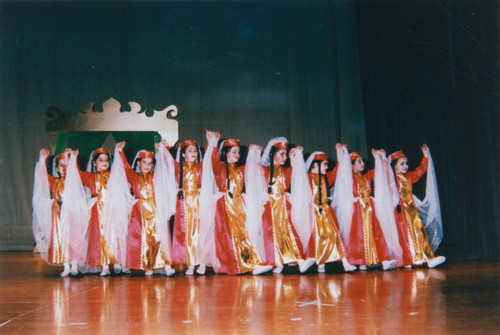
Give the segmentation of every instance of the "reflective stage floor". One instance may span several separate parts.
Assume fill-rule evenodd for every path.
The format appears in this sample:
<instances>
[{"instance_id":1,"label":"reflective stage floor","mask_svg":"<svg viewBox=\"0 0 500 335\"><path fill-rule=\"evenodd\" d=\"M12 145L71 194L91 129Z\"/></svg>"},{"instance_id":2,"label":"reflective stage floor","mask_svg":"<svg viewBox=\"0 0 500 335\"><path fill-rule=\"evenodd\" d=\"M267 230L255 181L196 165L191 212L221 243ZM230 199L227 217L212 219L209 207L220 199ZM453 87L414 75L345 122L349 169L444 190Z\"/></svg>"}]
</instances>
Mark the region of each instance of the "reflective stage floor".
<instances>
[{"instance_id":1,"label":"reflective stage floor","mask_svg":"<svg viewBox=\"0 0 500 335\"><path fill-rule=\"evenodd\" d=\"M102 277L90 275L79 278L59 278L60 268L48 266L38 255L26 252L0 252L0 334L7 334L399 334L500 334L500 263L488 262L464 262L446 263L439 269L399 269L384 273L378 270L345 274L335 267L327 269L331 272L326 274L308 273L304 275L288 274L258 276L244 275L240 276L212 275L189 277L177 274L171 278L160 276L149 277L139 276Z\"/></svg>"}]
</instances>

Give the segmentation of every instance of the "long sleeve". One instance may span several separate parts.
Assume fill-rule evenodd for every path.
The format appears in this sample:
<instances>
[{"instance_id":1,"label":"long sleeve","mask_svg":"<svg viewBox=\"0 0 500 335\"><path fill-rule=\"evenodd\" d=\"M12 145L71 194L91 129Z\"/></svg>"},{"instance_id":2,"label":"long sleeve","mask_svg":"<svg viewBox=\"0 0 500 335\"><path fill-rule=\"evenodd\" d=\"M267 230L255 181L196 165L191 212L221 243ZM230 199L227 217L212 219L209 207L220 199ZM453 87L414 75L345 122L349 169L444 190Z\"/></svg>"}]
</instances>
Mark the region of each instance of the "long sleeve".
<instances>
[{"instance_id":1,"label":"long sleeve","mask_svg":"<svg viewBox=\"0 0 500 335\"><path fill-rule=\"evenodd\" d=\"M428 164L428 158L424 157L423 157L421 161L421 163L419 167L412 171L407 173L407 177L409 181L413 184L419 181L422 176L426 173Z\"/></svg>"},{"instance_id":2,"label":"long sleeve","mask_svg":"<svg viewBox=\"0 0 500 335\"><path fill-rule=\"evenodd\" d=\"M328 173L326 174L329 186L333 185L335 182L337 177L338 165L338 161L334 169L330 171L326 172Z\"/></svg>"},{"instance_id":3,"label":"long sleeve","mask_svg":"<svg viewBox=\"0 0 500 335\"><path fill-rule=\"evenodd\" d=\"M137 175L132 169L123 151L120 151L119 154L122 161L129 184L135 185L135 181L137 177Z\"/></svg>"},{"instance_id":4,"label":"long sleeve","mask_svg":"<svg viewBox=\"0 0 500 335\"><path fill-rule=\"evenodd\" d=\"M374 181L375 175L375 170L373 169L369 170L362 176L369 182L370 182L370 183Z\"/></svg>"}]
</instances>

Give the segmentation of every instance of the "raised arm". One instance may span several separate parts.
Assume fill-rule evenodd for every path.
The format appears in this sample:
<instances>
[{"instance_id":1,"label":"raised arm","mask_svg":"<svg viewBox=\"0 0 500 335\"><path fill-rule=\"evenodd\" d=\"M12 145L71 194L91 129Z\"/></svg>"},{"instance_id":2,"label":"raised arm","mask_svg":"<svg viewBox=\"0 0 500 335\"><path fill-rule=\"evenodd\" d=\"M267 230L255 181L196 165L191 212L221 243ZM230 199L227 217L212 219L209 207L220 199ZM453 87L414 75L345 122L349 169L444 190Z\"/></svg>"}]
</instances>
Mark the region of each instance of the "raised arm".
<instances>
[{"instance_id":1,"label":"raised arm","mask_svg":"<svg viewBox=\"0 0 500 335\"><path fill-rule=\"evenodd\" d=\"M124 167L128 182L132 185L137 177L137 174L134 172L129 163L123 151L124 145L125 147L125 142L120 142L116 144L116 146Z\"/></svg>"},{"instance_id":2,"label":"raised arm","mask_svg":"<svg viewBox=\"0 0 500 335\"><path fill-rule=\"evenodd\" d=\"M425 146L425 143L422 147L423 157L420 166L418 166L415 170L408 172L407 177L408 179L412 184L418 182L422 176L426 173L428 165L429 150L426 144Z\"/></svg>"}]
</instances>

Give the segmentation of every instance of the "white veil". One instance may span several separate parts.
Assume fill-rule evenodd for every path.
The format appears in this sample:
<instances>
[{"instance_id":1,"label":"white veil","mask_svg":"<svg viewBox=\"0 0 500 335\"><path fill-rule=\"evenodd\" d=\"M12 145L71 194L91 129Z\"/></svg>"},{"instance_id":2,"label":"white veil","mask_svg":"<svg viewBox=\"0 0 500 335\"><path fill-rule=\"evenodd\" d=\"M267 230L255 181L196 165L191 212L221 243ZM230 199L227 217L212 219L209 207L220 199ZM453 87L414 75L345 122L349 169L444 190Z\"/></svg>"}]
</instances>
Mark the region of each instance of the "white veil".
<instances>
[{"instance_id":1,"label":"white veil","mask_svg":"<svg viewBox=\"0 0 500 335\"><path fill-rule=\"evenodd\" d=\"M261 160L260 151L257 146L251 146L247 157L245 169L245 187L246 193L245 197L246 213L246 226L252 246L253 246L258 254L265 263L266 261L266 256L263 237L262 218L265 203L268 201L267 187Z\"/></svg>"},{"instance_id":2,"label":"white veil","mask_svg":"<svg viewBox=\"0 0 500 335\"><path fill-rule=\"evenodd\" d=\"M378 152L375 156L375 180L374 199L376 214L382 230L387 246L392 258L397 260L398 267L403 265L401 244L400 246L396 222L394 214L394 209L399 201L398 193L396 187L392 170L386 158L382 153Z\"/></svg>"},{"instance_id":3,"label":"white veil","mask_svg":"<svg viewBox=\"0 0 500 335\"><path fill-rule=\"evenodd\" d=\"M126 247L129 221L134 199L130 191L130 187L128 183L124 166L118 150L115 148L113 161L105 195L103 200L104 204L102 216L103 224L103 233L112 253L123 267L126 267Z\"/></svg>"},{"instance_id":4,"label":"white veil","mask_svg":"<svg viewBox=\"0 0 500 335\"><path fill-rule=\"evenodd\" d=\"M355 200L353 193L353 185L352 168L349 154L346 148L342 146L337 152L338 168L336 181L332 193L332 207L334 208L339 224L339 230L347 246L348 246L353 212L353 204Z\"/></svg>"},{"instance_id":5,"label":"white veil","mask_svg":"<svg viewBox=\"0 0 500 335\"><path fill-rule=\"evenodd\" d=\"M51 207L53 201L51 198L46 166L45 161L40 155L38 162L36 164L34 174L34 182L32 202L33 209L32 220L32 227L34 239L36 244L35 249L45 261L48 261L47 254L50 243L52 216Z\"/></svg>"},{"instance_id":6,"label":"white veil","mask_svg":"<svg viewBox=\"0 0 500 335\"><path fill-rule=\"evenodd\" d=\"M302 150L296 150L295 156L291 158L292 173L291 184L291 190L290 199L292 206L291 214L293 223L301 241L304 252L306 252L312 230L313 220L313 198L305 163L303 157Z\"/></svg>"},{"instance_id":7,"label":"white veil","mask_svg":"<svg viewBox=\"0 0 500 335\"><path fill-rule=\"evenodd\" d=\"M218 194L218 189L215 182L212 163L212 154L217 144L217 139L214 137L209 140L207 149L202 164L202 184L200 194L199 210L200 224L200 235L199 244L196 250L197 257L202 263L213 267L216 273L220 267L220 264L216 256L215 233L215 221L216 203L218 199L223 194Z\"/></svg>"},{"instance_id":8,"label":"white veil","mask_svg":"<svg viewBox=\"0 0 500 335\"><path fill-rule=\"evenodd\" d=\"M169 222L171 216L175 214L176 208L177 185L175 177L175 165L172 157L163 144L161 145L155 157L156 161L153 180L156 206L157 207L155 228L160 237L160 244L163 251L168 260L171 260L171 242Z\"/></svg>"},{"instance_id":9,"label":"white veil","mask_svg":"<svg viewBox=\"0 0 500 335\"><path fill-rule=\"evenodd\" d=\"M87 203L87 196L81 181L80 175L76 165L76 156L71 152L67 166L64 189L62 196L61 214L60 221L60 226L61 246L64 250L63 253L69 256L70 261L78 260L79 261L85 261L87 257L88 239L88 227L90 216L90 209L94 203Z\"/></svg>"},{"instance_id":10,"label":"white veil","mask_svg":"<svg viewBox=\"0 0 500 335\"><path fill-rule=\"evenodd\" d=\"M426 186L426 193L425 197L421 202L415 195L414 198L415 202L419 211L419 213L429 236L429 243L433 251L436 251L440 244L443 237L442 220L437 183L433 161L429 150Z\"/></svg>"}]
</instances>

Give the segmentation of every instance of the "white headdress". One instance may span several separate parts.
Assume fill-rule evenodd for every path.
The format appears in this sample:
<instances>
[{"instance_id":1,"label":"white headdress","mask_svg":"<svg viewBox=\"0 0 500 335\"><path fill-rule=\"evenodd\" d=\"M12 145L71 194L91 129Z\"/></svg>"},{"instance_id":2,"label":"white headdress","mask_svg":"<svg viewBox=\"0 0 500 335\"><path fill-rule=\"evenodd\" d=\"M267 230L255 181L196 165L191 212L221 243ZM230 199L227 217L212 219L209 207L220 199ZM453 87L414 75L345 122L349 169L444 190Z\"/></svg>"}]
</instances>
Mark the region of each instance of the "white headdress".
<instances>
[{"instance_id":1,"label":"white headdress","mask_svg":"<svg viewBox=\"0 0 500 335\"><path fill-rule=\"evenodd\" d=\"M264 166L268 166L274 162L271 162L271 158L269 156L271 149L273 146L279 143L288 143L288 140L284 137L277 137L270 140L264 150L262 156L262 165Z\"/></svg>"}]
</instances>

